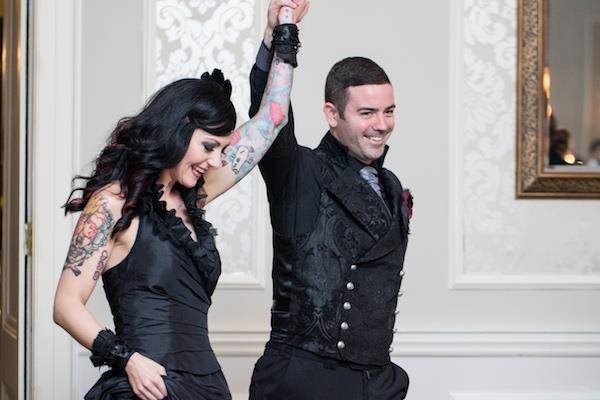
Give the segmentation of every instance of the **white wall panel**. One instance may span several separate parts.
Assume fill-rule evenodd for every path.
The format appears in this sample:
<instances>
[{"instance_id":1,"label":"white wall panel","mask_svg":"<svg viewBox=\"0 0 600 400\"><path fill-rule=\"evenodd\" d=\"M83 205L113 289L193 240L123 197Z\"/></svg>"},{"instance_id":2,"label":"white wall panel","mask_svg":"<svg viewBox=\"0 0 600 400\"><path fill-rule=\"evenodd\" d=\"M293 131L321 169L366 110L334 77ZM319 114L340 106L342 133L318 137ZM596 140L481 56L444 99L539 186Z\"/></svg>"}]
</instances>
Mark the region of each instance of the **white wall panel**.
<instances>
[{"instance_id":1,"label":"white wall panel","mask_svg":"<svg viewBox=\"0 0 600 400\"><path fill-rule=\"evenodd\" d=\"M302 45L293 93L298 141L314 147L327 129L321 113L325 75L332 64L347 55L366 55L383 65L394 84L397 107L397 124L386 163L415 194L415 213L406 261L405 293L400 303L393 357L411 376L410 400L461 400L546 399L559 400L591 400L600 389L600 282L599 201L514 199L515 0L423 0L412 2L375 1L366 9L363 2L315 1L301 28ZM125 62L119 74L103 74L102 64L89 61L98 57L91 49L83 53L93 58L82 60L82 85L81 130L72 162L83 164L92 158L118 117L138 109L143 97L164 83L220 66L234 85L234 101L243 122L248 104L247 75L260 39L267 0L174 0L83 3L83 12L108 13L104 21L129 21L122 29L130 41L114 42L103 36L111 34L97 23L81 26L96 49L115 55L113 63ZM219 229L224 274L214 297L210 315L211 340L237 400L246 396L252 367L267 338L270 303L270 232L264 188L257 173L209 209L207 218ZM87 361L88 352L73 344L70 357L73 398L80 398L100 372ZM89 309L105 324L112 323L102 290L96 290ZM100 76L107 78L103 85L85 82ZM577 233L570 236L559 233L565 226ZM120 95L121 102L106 103Z\"/></svg>"},{"instance_id":2,"label":"white wall panel","mask_svg":"<svg viewBox=\"0 0 600 400\"><path fill-rule=\"evenodd\" d=\"M563 288L572 290L600 289L600 240L597 233L600 222L600 201L529 200L515 199L516 22L516 1L462 1L463 7L455 24L458 42L454 43L456 75L450 78L458 81L450 98L455 119L454 132L458 145L454 147L455 192L456 213L455 223L462 225L454 233L454 250L461 252L454 261L456 288L508 288L533 289Z\"/></svg>"}]
</instances>

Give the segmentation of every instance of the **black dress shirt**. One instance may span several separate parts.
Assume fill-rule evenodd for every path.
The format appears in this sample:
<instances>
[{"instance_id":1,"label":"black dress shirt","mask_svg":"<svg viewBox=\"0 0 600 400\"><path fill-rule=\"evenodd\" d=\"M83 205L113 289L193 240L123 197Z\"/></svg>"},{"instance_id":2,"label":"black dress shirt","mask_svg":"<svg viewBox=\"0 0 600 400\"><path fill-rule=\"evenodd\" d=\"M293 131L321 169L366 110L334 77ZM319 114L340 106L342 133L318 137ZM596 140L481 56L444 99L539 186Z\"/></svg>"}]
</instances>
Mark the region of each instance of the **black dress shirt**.
<instances>
[{"instance_id":1,"label":"black dress shirt","mask_svg":"<svg viewBox=\"0 0 600 400\"><path fill-rule=\"evenodd\" d=\"M266 184L271 217L272 228L279 234L286 236L295 236L310 232L314 226L319 210L320 197L323 190L322 181L322 162L312 149L299 145L295 137L293 112L290 104L288 123L282 129L271 147L259 164L259 168ZM256 63L253 67L250 75L251 97L250 118L257 113L267 81L272 55L263 42L258 53ZM366 165L350 155L347 148L338 141L328 132L332 139L335 149L356 173ZM384 155L370 165L380 172L383 167Z\"/></svg>"}]
</instances>

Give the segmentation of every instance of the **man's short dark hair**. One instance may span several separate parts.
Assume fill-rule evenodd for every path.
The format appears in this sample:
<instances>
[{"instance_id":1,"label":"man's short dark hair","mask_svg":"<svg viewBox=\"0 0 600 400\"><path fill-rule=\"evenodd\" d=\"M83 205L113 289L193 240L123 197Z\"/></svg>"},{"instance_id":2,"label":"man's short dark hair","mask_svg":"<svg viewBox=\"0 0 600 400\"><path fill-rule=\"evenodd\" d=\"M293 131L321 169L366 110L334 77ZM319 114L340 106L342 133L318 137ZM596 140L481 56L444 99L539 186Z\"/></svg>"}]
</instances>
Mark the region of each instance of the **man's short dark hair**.
<instances>
[{"instance_id":1,"label":"man's short dark hair","mask_svg":"<svg viewBox=\"0 0 600 400\"><path fill-rule=\"evenodd\" d=\"M341 118L344 118L344 112L348 99L347 88L354 86L358 86L376 84L389 84L390 80L384 70L376 63L370 59L363 57L348 57L336 63L329 72L326 79L325 90L325 102L331 102L337 109Z\"/></svg>"}]
</instances>

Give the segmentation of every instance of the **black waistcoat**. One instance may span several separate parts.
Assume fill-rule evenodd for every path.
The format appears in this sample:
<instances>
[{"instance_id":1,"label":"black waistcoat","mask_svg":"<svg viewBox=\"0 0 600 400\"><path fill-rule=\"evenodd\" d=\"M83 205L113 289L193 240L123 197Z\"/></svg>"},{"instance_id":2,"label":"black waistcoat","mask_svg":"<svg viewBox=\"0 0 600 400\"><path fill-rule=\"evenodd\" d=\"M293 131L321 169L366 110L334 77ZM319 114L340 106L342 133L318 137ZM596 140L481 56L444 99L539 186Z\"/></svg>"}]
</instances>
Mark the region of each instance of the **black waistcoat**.
<instances>
[{"instance_id":1,"label":"black waistcoat","mask_svg":"<svg viewBox=\"0 0 600 400\"><path fill-rule=\"evenodd\" d=\"M398 295L403 275L402 270L407 243L408 223L408 211L402 200L403 190L399 180L389 171L382 168L379 179L389 204L389 213L375 192L347 162L347 156L339 154L339 148L332 144L333 137L329 134L315 151L322 165L323 189L319 203L320 210L313 231L299 236L287 237L274 233L273 297L271 341L285 343L327 357L358 364L381 365L389 362L389 348L392 341Z\"/></svg>"}]
</instances>

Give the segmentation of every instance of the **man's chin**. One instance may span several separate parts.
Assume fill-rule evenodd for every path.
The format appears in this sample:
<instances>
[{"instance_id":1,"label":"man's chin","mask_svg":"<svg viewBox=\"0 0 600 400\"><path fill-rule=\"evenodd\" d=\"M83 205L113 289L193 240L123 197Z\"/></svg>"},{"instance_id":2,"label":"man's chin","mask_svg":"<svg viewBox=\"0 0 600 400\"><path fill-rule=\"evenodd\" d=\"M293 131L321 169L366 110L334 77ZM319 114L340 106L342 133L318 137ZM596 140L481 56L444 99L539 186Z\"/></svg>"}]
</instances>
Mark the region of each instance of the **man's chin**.
<instances>
[{"instance_id":1,"label":"man's chin","mask_svg":"<svg viewBox=\"0 0 600 400\"><path fill-rule=\"evenodd\" d=\"M378 159L382 157L384 153L384 149L383 148L379 151L372 151L366 154L366 158L370 160L370 162L376 161Z\"/></svg>"}]
</instances>

